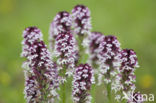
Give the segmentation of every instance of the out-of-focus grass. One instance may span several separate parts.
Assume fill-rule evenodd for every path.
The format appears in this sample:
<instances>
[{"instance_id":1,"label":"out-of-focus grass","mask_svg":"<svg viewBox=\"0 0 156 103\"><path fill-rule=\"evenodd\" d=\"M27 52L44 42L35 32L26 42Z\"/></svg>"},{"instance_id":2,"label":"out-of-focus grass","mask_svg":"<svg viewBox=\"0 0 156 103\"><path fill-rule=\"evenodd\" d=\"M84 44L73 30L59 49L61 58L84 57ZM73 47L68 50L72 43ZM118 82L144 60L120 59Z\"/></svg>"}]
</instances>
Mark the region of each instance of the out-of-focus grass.
<instances>
[{"instance_id":1,"label":"out-of-focus grass","mask_svg":"<svg viewBox=\"0 0 156 103\"><path fill-rule=\"evenodd\" d=\"M156 16L156 0L0 0L0 103L25 103L23 92L24 84L24 79L23 72L21 66L23 59L20 58L22 37L21 36L24 28L30 26L38 26L42 31L44 35L44 40L48 45L48 35L49 25L56 13L63 10L71 11L72 7L77 4L82 4L86 5L91 9L92 17L93 31L102 31L105 35L112 34L116 35L121 43L122 48L131 48L135 50L138 56L140 67L136 72L137 78L137 83L136 81L137 89L143 93L156 93L156 68L156 52ZM96 99L97 103L103 103L104 99L104 95L101 93L103 86L100 86L97 90L97 97Z\"/></svg>"}]
</instances>

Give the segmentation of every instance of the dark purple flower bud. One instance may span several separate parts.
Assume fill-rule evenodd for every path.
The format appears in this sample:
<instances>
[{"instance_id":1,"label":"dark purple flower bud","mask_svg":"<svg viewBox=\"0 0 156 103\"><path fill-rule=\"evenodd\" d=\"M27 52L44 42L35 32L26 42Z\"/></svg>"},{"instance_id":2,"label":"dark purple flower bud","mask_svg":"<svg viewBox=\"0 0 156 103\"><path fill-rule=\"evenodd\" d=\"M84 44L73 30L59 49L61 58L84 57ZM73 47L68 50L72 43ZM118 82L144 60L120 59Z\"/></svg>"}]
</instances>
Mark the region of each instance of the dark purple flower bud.
<instances>
[{"instance_id":1,"label":"dark purple flower bud","mask_svg":"<svg viewBox=\"0 0 156 103\"><path fill-rule=\"evenodd\" d=\"M67 70L66 74L69 75L73 74L72 72L74 71L72 70L75 65L76 60L77 62L78 56L77 58L78 50L76 45L76 41L72 34L69 32L65 32L67 33L61 33L58 35L57 35L55 43L54 55L57 57L57 63L62 67L64 66L62 65L66 65L68 68L72 68L69 70ZM63 69L63 68L59 68L62 69Z\"/></svg>"},{"instance_id":2,"label":"dark purple flower bud","mask_svg":"<svg viewBox=\"0 0 156 103\"><path fill-rule=\"evenodd\" d=\"M61 11L63 12L60 12L55 16L53 21L50 26L50 37L52 38L56 38L56 36L60 33L70 31L70 30L72 23L71 17L69 13L65 11Z\"/></svg>"},{"instance_id":3,"label":"dark purple flower bud","mask_svg":"<svg viewBox=\"0 0 156 103\"><path fill-rule=\"evenodd\" d=\"M23 33L23 36L24 40L22 42L23 47L23 51L21 55L24 57L28 57L26 56L31 55L29 53L34 50L35 47L33 46L34 42L41 40L42 40L42 34L38 28L36 27L29 27L25 29Z\"/></svg>"},{"instance_id":4,"label":"dark purple flower bud","mask_svg":"<svg viewBox=\"0 0 156 103\"><path fill-rule=\"evenodd\" d=\"M89 8L83 5L76 5L72 11L73 23L74 33L80 35L85 34L89 35L90 33L91 27L92 29L91 25L91 21L90 18L91 20L90 14L90 10L88 9Z\"/></svg>"},{"instance_id":5,"label":"dark purple flower bud","mask_svg":"<svg viewBox=\"0 0 156 103\"><path fill-rule=\"evenodd\" d=\"M123 70L133 70L131 71L136 70L133 68L138 67L138 62L136 54L132 49L125 49L123 50L122 50L121 54L122 64L120 69Z\"/></svg>"},{"instance_id":6,"label":"dark purple flower bud","mask_svg":"<svg viewBox=\"0 0 156 103\"><path fill-rule=\"evenodd\" d=\"M39 29L38 29L35 27L30 27L26 29L25 30L23 34L24 39L22 43L23 45L23 50L21 56L27 58L27 61L23 63L23 68L25 68L25 74L29 74L28 73L32 75L35 80L40 87L40 88L37 89L41 92L44 88L46 91L46 93L44 94L42 94L40 99L43 99L43 95L45 96L45 94L49 97L52 97L48 99L49 103L54 97L58 96L57 95L56 91L55 91L58 86L58 74L57 69L53 62L51 60L51 55L49 51L46 46L42 40L41 36L42 34ZM25 88L29 88L27 84ZM26 76L27 79L27 75ZM29 99L28 97L27 99Z\"/></svg>"},{"instance_id":7,"label":"dark purple flower bud","mask_svg":"<svg viewBox=\"0 0 156 103\"><path fill-rule=\"evenodd\" d=\"M106 83L110 83L111 82L111 78L112 78L118 73L116 72L119 68L120 64L120 44L116 37L114 36L108 35L110 36L105 36L101 42L98 48L98 52L97 50L98 54L97 54L99 61L100 67L99 72L100 70L99 78L99 82L100 82L102 77L104 76L104 80Z\"/></svg>"},{"instance_id":8,"label":"dark purple flower bud","mask_svg":"<svg viewBox=\"0 0 156 103\"><path fill-rule=\"evenodd\" d=\"M89 93L87 92L90 90L91 86L94 82L93 70L92 70L91 66L90 66L87 64L80 64L76 69L74 75L72 85L73 83L73 93L72 93L74 101L76 102L74 103L90 103L91 99L91 97Z\"/></svg>"},{"instance_id":9,"label":"dark purple flower bud","mask_svg":"<svg viewBox=\"0 0 156 103\"><path fill-rule=\"evenodd\" d=\"M90 36L89 37L90 42L89 43L90 55L91 53L90 57L90 61L93 67L95 66L93 65L98 65L98 59L97 54L98 48L104 37L104 35L102 33L98 32L92 32Z\"/></svg>"},{"instance_id":10,"label":"dark purple flower bud","mask_svg":"<svg viewBox=\"0 0 156 103\"><path fill-rule=\"evenodd\" d=\"M23 33L24 41L22 41L28 44L33 44L33 42L40 40L42 40L42 34L38 28L34 26L35 27L29 27L25 29Z\"/></svg>"}]
</instances>

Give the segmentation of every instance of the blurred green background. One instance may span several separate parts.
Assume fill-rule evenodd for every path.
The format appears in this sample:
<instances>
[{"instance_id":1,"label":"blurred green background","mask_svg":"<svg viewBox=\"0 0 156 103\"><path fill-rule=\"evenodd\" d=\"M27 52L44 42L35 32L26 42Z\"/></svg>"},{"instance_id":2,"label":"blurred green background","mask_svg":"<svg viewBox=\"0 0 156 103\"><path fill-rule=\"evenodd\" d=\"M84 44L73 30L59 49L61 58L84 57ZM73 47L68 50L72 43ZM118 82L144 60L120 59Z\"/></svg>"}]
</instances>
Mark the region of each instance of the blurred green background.
<instances>
[{"instance_id":1,"label":"blurred green background","mask_svg":"<svg viewBox=\"0 0 156 103\"><path fill-rule=\"evenodd\" d=\"M137 78L136 86L137 84L137 90L143 93L152 94L150 93L156 94L156 0L0 0L0 103L25 103L23 92L24 86L24 80L23 71L21 65L23 61L20 57L21 49L22 33L25 28L29 26L36 26L40 28L44 35L44 40L48 46L48 35L49 27L50 23L57 12L64 10L69 11L77 4L83 4L89 7L91 11L93 31L99 31L105 34L105 35L112 34L116 35L121 43L123 48L131 48L135 50L137 54L140 66L136 71ZM97 103L103 103L104 99L100 92L102 87L97 90L96 99Z\"/></svg>"}]
</instances>

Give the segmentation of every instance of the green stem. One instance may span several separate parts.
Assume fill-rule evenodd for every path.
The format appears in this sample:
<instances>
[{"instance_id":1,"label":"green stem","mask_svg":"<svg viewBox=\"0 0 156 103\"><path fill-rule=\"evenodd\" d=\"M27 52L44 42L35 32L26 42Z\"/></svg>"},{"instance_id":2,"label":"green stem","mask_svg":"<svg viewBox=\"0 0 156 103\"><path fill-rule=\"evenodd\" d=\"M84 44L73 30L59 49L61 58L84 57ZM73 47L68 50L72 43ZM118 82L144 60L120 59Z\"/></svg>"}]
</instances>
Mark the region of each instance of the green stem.
<instances>
[{"instance_id":1,"label":"green stem","mask_svg":"<svg viewBox=\"0 0 156 103\"><path fill-rule=\"evenodd\" d=\"M108 83L107 86L107 93L108 103L112 103L111 98L111 94L112 96L111 91L111 83Z\"/></svg>"},{"instance_id":2,"label":"green stem","mask_svg":"<svg viewBox=\"0 0 156 103\"><path fill-rule=\"evenodd\" d=\"M65 82L61 84L60 89L60 95L61 99L59 103L66 103L66 88L67 82ZM66 66L64 64L62 71L61 69L60 74L63 78L67 78L65 76L66 70Z\"/></svg>"},{"instance_id":3,"label":"green stem","mask_svg":"<svg viewBox=\"0 0 156 103\"><path fill-rule=\"evenodd\" d=\"M93 96L91 103L96 103L95 99L96 97L96 84L92 84L91 93L92 98ZM94 75L95 79L96 82L97 80L97 75ZM91 65L95 68L98 68L94 65Z\"/></svg>"},{"instance_id":4,"label":"green stem","mask_svg":"<svg viewBox=\"0 0 156 103\"><path fill-rule=\"evenodd\" d=\"M92 99L91 103L95 103L96 93L96 86L97 85L93 84L91 90L91 94L93 98Z\"/></svg>"},{"instance_id":5,"label":"green stem","mask_svg":"<svg viewBox=\"0 0 156 103\"><path fill-rule=\"evenodd\" d=\"M47 87L46 89L47 85L47 83L45 80L44 81L42 76L38 76L37 79L38 84L39 82L40 87L41 88L39 88L41 92L41 95L40 100L39 98L37 102L46 103L48 102L48 96L49 92ZM41 75L42 74L45 72L41 71Z\"/></svg>"},{"instance_id":6,"label":"green stem","mask_svg":"<svg viewBox=\"0 0 156 103\"><path fill-rule=\"evenodd\" d=\"M88 55L86 54L85 53L86 48L82 45L83 41L85 37L85 35L81 35L81 34L76 37L76 38L78 42L79 52L79 58L78 65L82 63L86 63L87 59L88 59Z\"/></svg>"},{"instance_id":7,"label":"green stem","mask_svg":"<svg viewBox=\"0 0 156 103\"><path fill-rule=\"evenodd\" d=\"M64 83L63 85L62 83L61 90L61 97L62 101L59 103L66 103L66 83Z\"/></svg>"}]
</instances>

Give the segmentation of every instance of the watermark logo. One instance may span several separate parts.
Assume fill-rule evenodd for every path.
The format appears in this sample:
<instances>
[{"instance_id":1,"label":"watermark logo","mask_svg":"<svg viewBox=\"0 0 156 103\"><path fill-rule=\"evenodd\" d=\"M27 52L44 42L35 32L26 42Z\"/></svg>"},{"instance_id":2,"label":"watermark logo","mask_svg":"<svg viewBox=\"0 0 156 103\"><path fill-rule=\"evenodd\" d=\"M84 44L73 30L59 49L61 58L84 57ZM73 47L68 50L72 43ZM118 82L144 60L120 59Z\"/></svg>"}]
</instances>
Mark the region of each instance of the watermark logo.
<instances>
[{"instance_id":1,"label":"watermark logo","mask_svg":"<svg viewBox=\"0 0 156 103\"><path fill-rule=\"evenodd\" d=\"M134 93L130 93L130 95L128 95L128 94L124 92L123 94L124 94L123 100L124 99L126 99L132 102L133 103L134 102L135 103L135 102L139 103L146 102L154 102L155 101L154 96L154 94L142 94L139 92Z\"/></svg>"}]
</instances>

